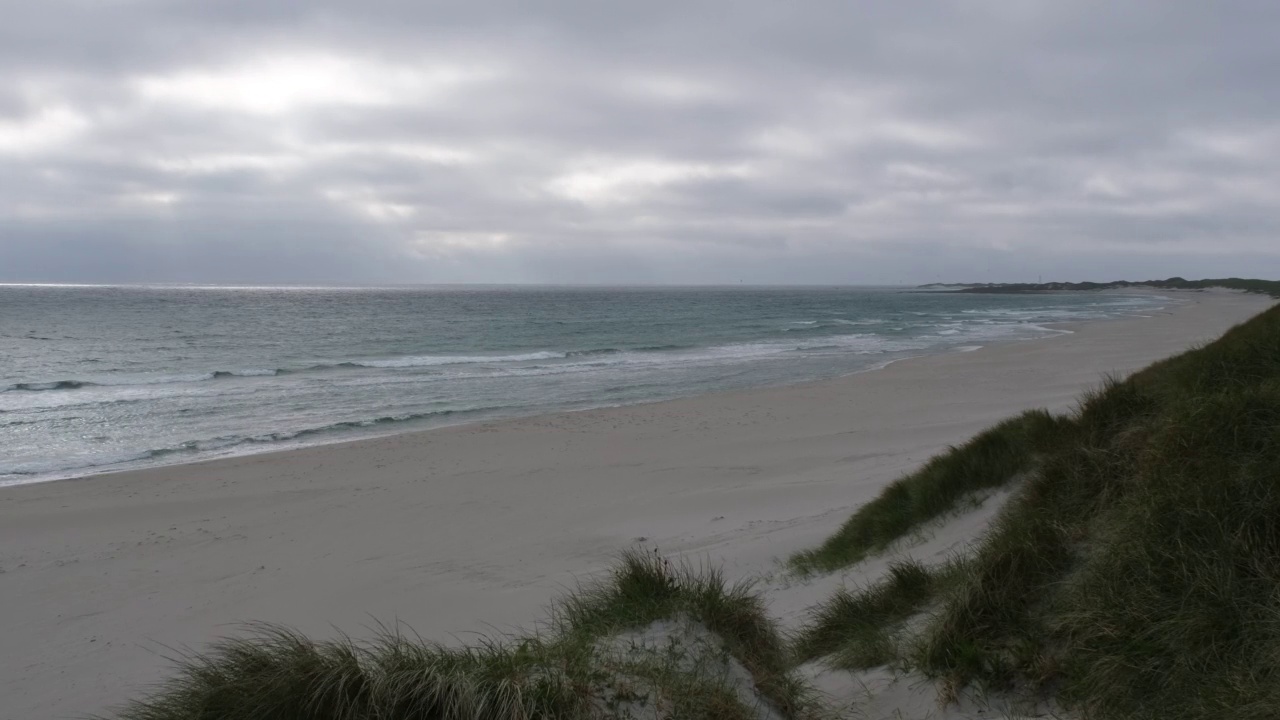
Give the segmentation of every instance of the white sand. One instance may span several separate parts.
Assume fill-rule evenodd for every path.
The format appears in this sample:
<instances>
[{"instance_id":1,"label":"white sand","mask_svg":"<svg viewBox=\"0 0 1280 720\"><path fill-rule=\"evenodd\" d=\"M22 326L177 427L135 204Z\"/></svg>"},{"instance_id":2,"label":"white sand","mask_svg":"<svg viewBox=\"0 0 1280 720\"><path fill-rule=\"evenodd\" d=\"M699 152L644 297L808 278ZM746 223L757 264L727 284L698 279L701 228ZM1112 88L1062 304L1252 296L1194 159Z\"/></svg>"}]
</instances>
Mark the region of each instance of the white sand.
<instances>
[{"instance_id":1,"label":"white sand","mask_svg":"<svg viewBox=\"0 0 1280 720\"><path fill-rule=\"evenodd\" d=\"M764 700L749 670L729 653L722 639L703 625L684 615L654 622L606 640L598 651L613 662L619 659L632 662L652 660L662 664L673 664L681 673L714 682L727 689L748 709L756 720L783 720L782 716ZM670 708L648 699L643 702L615 703L617 714L631 720L657 720L670 714ZM645 681L633 680L636 686L644 689Z\"/></svg>"},{"instance_id":2,"label":"white sand","mask_svg":"<svg viewBox=\"0 0 1280 720\"><path fill-rule=\"evenodd\" d=\"M1039 406L1062 409L1106 372L1125 372L1212 338L1271 304L1264 298L1225 292L1177 293L1177 304L1149 317L1074 325L1072 335L898 362L884 369L819 383L712 395L647 405L496 422L305 449L0 490L0 719L29 720L100 713L166 675L165 647L194 646L235 631L234 623L253 620L285 623L321 635L336 627L357 635L376 620L405 622L429 638L529 623L559 590L607 565L615 552L636 542L724 562L729 576L776 572L775 559L817 543L887 483L942 449L1021 409ZM838 579L770 590L774 613L792 623Z\"/></svg>"}]
</instances>

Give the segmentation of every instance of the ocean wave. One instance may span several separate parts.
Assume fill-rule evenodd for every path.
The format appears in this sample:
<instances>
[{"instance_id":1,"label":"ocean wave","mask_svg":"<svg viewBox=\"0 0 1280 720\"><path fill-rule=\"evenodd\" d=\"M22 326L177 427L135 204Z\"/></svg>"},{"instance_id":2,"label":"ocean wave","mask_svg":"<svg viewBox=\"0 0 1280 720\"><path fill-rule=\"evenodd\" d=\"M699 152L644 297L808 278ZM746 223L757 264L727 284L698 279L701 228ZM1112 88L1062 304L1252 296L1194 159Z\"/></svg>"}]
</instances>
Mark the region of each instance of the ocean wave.
<instances>
[{"instance_id":1,"label":"ocean wave","mask_svg":"<svg viewBox=\"0 0 1280 720\"><path fill-rule=\"evenodd\" d=\"M509 355L483 356L456 356L440 355L406 356L382 359L349 361L336 364L335 367L345 367L349 366L386 369L466 364L516 362L567 358L567 353L561 352L542 351L537 352Z\"/></svg>"},{"instance_id":2,"label":"ocean wave","mask_svg":"<svg viewBox=\"0 0 1280 720\"><path fill-rule=\"evenodd\" d=\"M842 326L847 327L857 327L883 324L885 321L881 319L850 320L841 318L826 318L821 320L799 321L790 322L789 326L782 329L787 332L802 332L829 331L836 327Z\"/></svg>"},{"instance_id":3,"label":"ocean wave","mask_svg":"<svg viewBox=\"0 0 1280 720\"><path fill-rule=\"evenodd\" d=\"M515 363L623 354L629 352L657 352L685 349L689 346L670 344L622 349L610 347L568 351L542 351L505 355L474 355L470 356L438 355L404 356L387 358L351 360L313 365L305 369L314 371L334 369L368 368L377 369L394 369L459 365ZM299 372L295 370L282 370L279 372Z\"/></svg>"},{"instance_id":4,"label":"ocean wave","mask_svg":"<svg viewBox=\"0 0 1280 720\"><path fill-rule=\"evenodd\" d=\"M0 388L0 392L26 392L68 390L99 387L139 386L190 383L237 378L271 377L301 373L346 369L401 369L459 365L515 363L615 355L630 352L662 352L688 349L689 346L671 344L622 349L610 347L562 352L556 351L542 351L505 355L478 355L470 356L436 355L409 356L324 362L305 367L285 368L255 368L160 376L133 376L125 378L96 377L92 380L68 379L64 380L16 383Z\"/></svg>"},{"instance_id":5,"label":"ocean wave","mask_svg":"<svg viewBox=\"0 0 1280 720\"><path fill-rule=\"evenodd\" d=\"M246 370L228 371L215 371L212 375L214 379L233 377L266 377L278 375L285 371L282 369L244 369Z\"/></svg>"},{"instance_id":6,"label":"ocean wave","mask_svg":"<svg viewBox=\"0 0 1280 720\"><path fill-rule=\"evenodd\" d=\"M0 465L0 487L13 483L5 478L23 478L73 473L90 469L146 460L150 455L149 451L120 454L96 458L95 461L32 463L19 463L12 465Z\"/></svg>"},{"instance_id":7,"label":"ocean wave","mask_svg":"<svg viewBox=\"0 0 1280 720\"><path fill-rule=\"evenodd\" d=\"M0 392L28 392L70 390L99 387L143 386L188 383L239 377L274 376L280 374L282 370L252 369L221 371L175 375L131 377L125 378L97 378L93 381L72 379L51 381L15 383L3 388Z\"/></svg>"},{"instance_id":8,"label":"ocean wave","mask_svg":"<svg viewBox=\"0 0 1280 720\"><path fill-rule=\"evenodd\" d=\"M183 442L176 445L152 449L129 454L100 457L91 462L76 464L59 463L51 464L22 463L7 467L0 465L0 476L33 476L78 471L160 459L177 455L221 452L242 446L267 445L344 431L372 428L405 422L503 409L496 407L452 409L385 416L364 420L345 421L292 431L275 432L250 436L232 435Z\"/></svg>"},{"instance_id":9,"label":"ocean wave","mask_svg":"<svg viewBox=\"0 0 1280 720\"><path fill-rule=\"evenodd\" d=\"M54 390L62 390L77 389L88 386L93 386L98 384L92 382L72 380L60 380L62 381L40 382L32 382L18 383L7 386L2 392L30 392Z\"/></svg>"},{"instance_id":10,"label":"ocean wave","mask_svg":"<svg viewBox=\"0 0 1280 720\"><path fill-rule=\"evenodd\" d=\"M284 442L347 430L364 429L411 421L439 418L497 408L474 408L459 410L443 410L385 416L363 420L344 421L291 431L283 431L247 436L232 435L203 440L187 441L174 446L150 450L145 454L145 458L159 458L169 455L196 452L215 452L242 445L269 444Z\"/></svg>"},{"instance_id":11,"label":"ocean wave","mask_svg":"<svg viewBox=\"0 0 1280 720\"><path fill-rule=\"evenodd\" d=\"M484 408L450 409L383 416L366 420L344 421L296 431L270 433L247 438L246 442L267 443L287 441L309 436L337 431L375 427L398 423L457 415L497 409L486 407Z\"/></svg>"},{"instance_id":12,"label":"ocean wave","mask_svg":"<svg viewBox=\"0 0 1280 720\"><path fill-rule=\"evenodd\" d=\"M493 369L493 373L487 372L483 377L527 377L554 376L626 366L641 367L653 367L676 364L716 363L761 356L797 349L794 344L760 343L746 343L703 347L675 344L633 347L625 349L603 348L563 353L550 353L518 356L523 362ZM451 376L456 380L468 376L464 374ZM367 367L348 363L343 367ZM558 362L536 362L536 360L550 360Z\"/></svg>"}]
</instances>

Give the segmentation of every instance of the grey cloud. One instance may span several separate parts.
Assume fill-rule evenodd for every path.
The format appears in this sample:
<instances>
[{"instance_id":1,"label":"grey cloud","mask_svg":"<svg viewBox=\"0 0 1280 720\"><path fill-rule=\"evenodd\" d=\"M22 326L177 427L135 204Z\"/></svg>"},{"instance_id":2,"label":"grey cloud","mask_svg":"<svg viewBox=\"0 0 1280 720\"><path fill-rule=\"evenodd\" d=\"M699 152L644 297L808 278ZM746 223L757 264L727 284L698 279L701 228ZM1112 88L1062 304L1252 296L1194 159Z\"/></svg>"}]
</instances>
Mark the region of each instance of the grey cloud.
<instances>
[{"instance_id":1,"label":"grey cloud","mask_svg":"<svg viewBox=\"0 0 1280 720\"><path fill-rule=\"evenodd\" d=\"M1107 267L1119 275L1279 275L1280 137L1277 128L1280 7L1270 2L1108 2L734 3L430 3L78 2L24 5L0 35L0 280L277 282L900 282L1019 279Z\"/></svg>"}]
</instances>

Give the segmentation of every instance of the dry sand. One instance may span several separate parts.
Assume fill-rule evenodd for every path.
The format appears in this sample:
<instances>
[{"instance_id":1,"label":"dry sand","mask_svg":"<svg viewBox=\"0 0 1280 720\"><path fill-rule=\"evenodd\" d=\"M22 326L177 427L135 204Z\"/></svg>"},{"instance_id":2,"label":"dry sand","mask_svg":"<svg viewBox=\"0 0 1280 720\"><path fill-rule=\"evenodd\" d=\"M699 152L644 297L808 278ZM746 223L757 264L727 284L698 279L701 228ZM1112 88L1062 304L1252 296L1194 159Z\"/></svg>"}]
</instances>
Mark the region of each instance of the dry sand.
<instances>
[{"instance_id":1,"label":"dry sand","mask_svg":"<svg viewBox=\"0 0 1280 720\"><path fill-rule=\"evenodd\" d=\"M1080 390L1098 383L1104 373L1129 371L1212 338L1271 304L1264 298L1227 292L1177 293L1170 307L1148 316L1067 326L1070 335L898 362L880 370L810 384L710 395L661 403L486 423L313 448L0 489L0 719L73 718L103 712L165 676L167 647L200 646L247 621L280 622L320 635L339 629L359 635L375 621L403 621L427 637L465 639L468 631L503 630L538 619L541 607L564 588L607 565L617 550L639 543L722 562L730 576L778 573L777 559L818 542L881 487L938 451L1019 410L1040 406L1065 410ZM774 613L792 624L842 577L801 584L779 581L768 590Z\"/></svg>"}]
</instances>

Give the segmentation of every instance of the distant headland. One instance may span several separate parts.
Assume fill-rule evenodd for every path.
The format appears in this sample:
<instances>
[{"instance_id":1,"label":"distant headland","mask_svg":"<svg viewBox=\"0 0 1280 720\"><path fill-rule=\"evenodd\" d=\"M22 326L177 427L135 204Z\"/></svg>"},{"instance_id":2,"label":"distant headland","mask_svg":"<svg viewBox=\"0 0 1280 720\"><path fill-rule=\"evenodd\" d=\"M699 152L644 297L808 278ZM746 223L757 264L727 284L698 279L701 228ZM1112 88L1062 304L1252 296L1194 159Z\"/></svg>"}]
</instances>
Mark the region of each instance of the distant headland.
<instances>
[{"instance_id":1,"label":"distant headland","mask_svg":"<svg viewBox=\"0 0 1280 720\"><path fill-rule=\"evenodd\" d=\"M1093 282L1004 283L934 283L918 286L917 289L963 293L990 294L1035 294L1077 291L1099 291L1141 287L1175 290L1200 290L1212 288L1225 288L1280 297L1280 281L1236 278L1189 280L1179 277L1172 277L1164 280Z\"/></svg>"}]
</instances>

